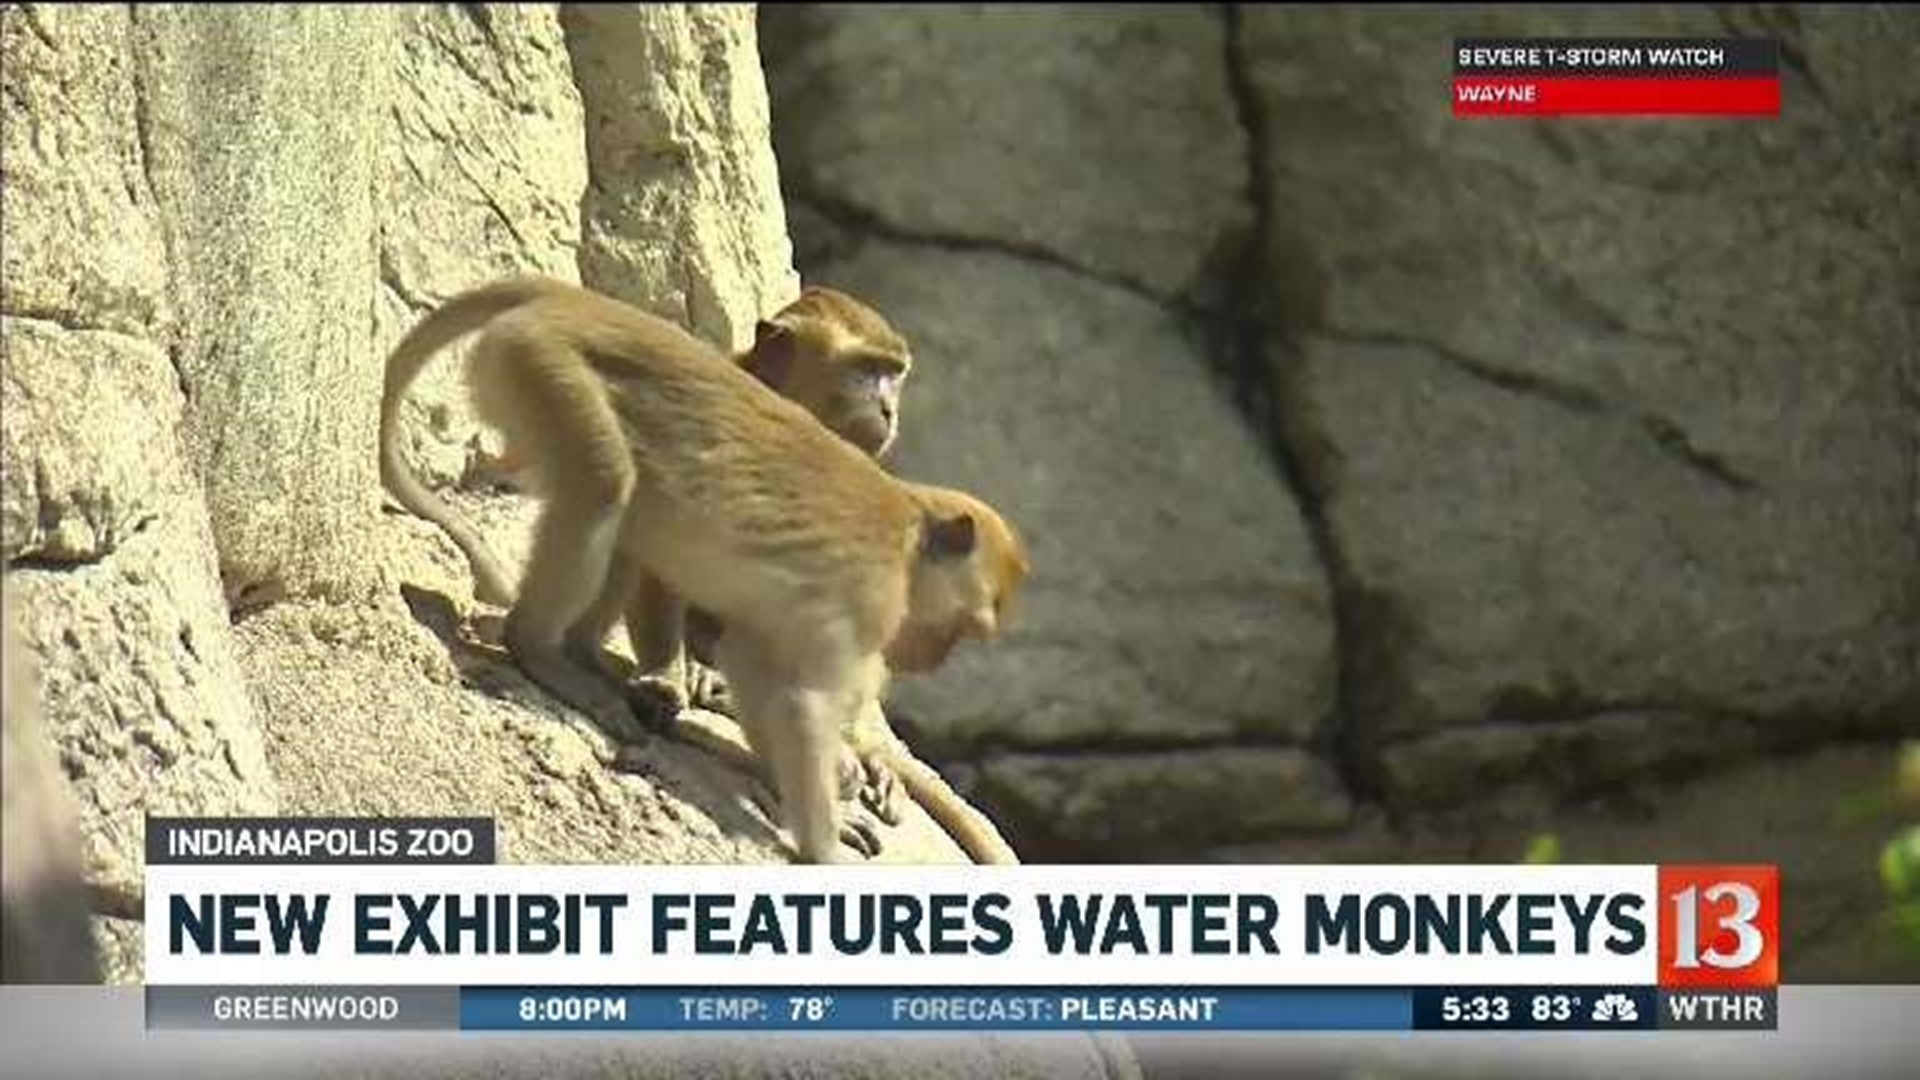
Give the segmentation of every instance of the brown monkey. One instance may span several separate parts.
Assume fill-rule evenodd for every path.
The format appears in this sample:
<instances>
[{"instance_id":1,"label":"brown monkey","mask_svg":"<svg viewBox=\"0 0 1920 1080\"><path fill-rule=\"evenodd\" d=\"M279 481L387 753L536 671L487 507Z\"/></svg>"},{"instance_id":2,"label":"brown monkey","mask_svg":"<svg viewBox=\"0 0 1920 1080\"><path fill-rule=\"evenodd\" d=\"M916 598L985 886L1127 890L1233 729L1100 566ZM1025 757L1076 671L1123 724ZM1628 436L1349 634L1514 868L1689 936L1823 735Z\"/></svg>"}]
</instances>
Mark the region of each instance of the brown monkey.
<instances>
[{"instance_id":1,"label":"brown monkey","mask_svg":"<svg viewBox=\"0 0 1920 1080\"><path fill-rule=\"evenodd\" d=\"M381 434L382 479L402 505L446 529L497 597L512 587L475 532L412 476L398 450L396 413L408 387L434 353L470 331L483 330L467 360L477 410L527 466L543 503L531 557L505 624L506 645L529 676L574 706L608 715L607 683L574 660L583 650L596 656L604 629L581 620L611 596L636 598L625 614L631 627L654 624L635 581L650 576L674 599L712 612L726 628L715 651L749 744L773 769L784 818L803 861L835 861L842 831L833 783L842 730L873 703L887 669L914 673L938 667L960 640L997 637L1002 612L1030 570L1022 543L997 511L970 495L898 481L798 406L678 327L624 304L557 281L526 278L495 283L455 297L407 334L388 359Z\"/></svg>"},{"instance_id":2,"label":"brown monkey","mask_svg":"<svg viewBox=\"0 0 1920 1080\"><path fill-rule=\"evenodd\" d=\"M897 437L902 387L913 366L909 345L876 311L836 290L810 285L799 298L756 327L756 344L737 361L777 392L801 405L837 434L878 459L883 458ZM841 791L857 790L869 809L891 825L903 820L897 803L901 787L978 863L1013 864L1019 860L994 828L930 767L914 758L876 705L860 714L844 734L849 752L840 765ZM698 609L684 612L688 658L666 661L667 671L654 670L656 724L670 721L685 701L717 707L723 695L717 681L708 679L694 660L709 662L722 627ZM753 768L756 762L739 762L734 743L709 738L703 729L689 726L681 736L716 756ZM629 627L637 656L671 651L646 629ZM877 850L878 837L863 834L863 842ZM671 681L677 676L686 679L677 693Z\"/></svg>"},{"instance_id":3,"label":"brown monkey","mask_svg":"<svg viewBox=\"0 0 1920 1080\"><path fill-rule=\"evenodd\" d=\"M914 364L908 344L880 313L841 291L809 285L799 297L756 326L754 345L734 358L736 363L817 417L826 427L876 458L884 457L897 437L903 385ZM855 794L882 821L899 824L901 790L938 821L979 862L1016 862L1003 840L932 769L914 759L875 708L845 733L849 749L839 767L842 794ZM640 576L638 604L657 621L652 625L627 627L635 656L643 660L642 675L629 694L635 707L656 730L674 727L677 714L689 703L730 714L724 684L709 667L720 628L713 619L697 609L684 612L685 654L676 654L671 622L675 611L671 598L646 591L659 586ZM741 755L735 744L694 725L680 725L675 736L770 783L765 761ZM590 612L580 636L592 636L591 624L621 617L637 598L610 598L602 611ZM859 844L876 854L881 841L872 830L858 829Z\"/></svg>"},{"instance_id":4,"label":"brown monkey","mask_svg":"<svg viewBox=\"0 0 1920 1080\"><path fill-rule=\"evenodd\" d=\"M902 388L913 362L908 344L879 313L840 291L811 285L770 319L757 322L754 345L733 359L779 394L801 405L830 430L875 458L884 457L897 436ZM588 613L585 633L596 623L612 624L630 606L649 612L655 623L647 627L628 626L628 635L640 669L635 704L657 727L669 724L688 703L724 710L725 687L693 658L709 663L720 626L705 612L685 610L673 596L658 594L658 583L640 574L634 585L639 594L616 607L611 602Z\"/></svg>"},{"instance_id":5,"label":"brown monkey","mask_svg":"<svg viewBox=\"0 0 1920 1080\"><path fill-rule=\"evenodd\" d=\"M886 454L897 434L902 385L913 362L906 342L876 311L840 291L811 285L775 315L757 324L754 344L732 361L810 412L832 431L877 458ZM689 703L712 707L725 695L719 681L681 655L681 638L689 632L699 656L708 657L719 627L704 612L685 612L675 597L657 595L658 583L641 573L628 571L636 595L624 597L610 593L583 618L578 638L589 638L601 626L599 638L632 607L650 614L655 627L627 625L643 684L634 705L657 724L664 724ZM475 595L486 604L510 607L514 590L506 570L467 523L422 489L404 467L393 469L383 435L383 476L402 505L440 526L468 556L475 576ZM485 469L506 476L521 475L525 464L511 446Z\"/></svg>"},{"instance_id":6,"label":"brown monkey","mask_svg":"<svg viewBox=\"0 0 1920 1080\"><path fill-rule=\"evenodd\" d=\"M755 344L736 361L778 392L802 406L833 431L874 458L883 458L897 437L902 385L912 369L912 354L906 342L879 313L840 291L811 285L773 317L757 324Z\"/></svg>"}]
</instances>

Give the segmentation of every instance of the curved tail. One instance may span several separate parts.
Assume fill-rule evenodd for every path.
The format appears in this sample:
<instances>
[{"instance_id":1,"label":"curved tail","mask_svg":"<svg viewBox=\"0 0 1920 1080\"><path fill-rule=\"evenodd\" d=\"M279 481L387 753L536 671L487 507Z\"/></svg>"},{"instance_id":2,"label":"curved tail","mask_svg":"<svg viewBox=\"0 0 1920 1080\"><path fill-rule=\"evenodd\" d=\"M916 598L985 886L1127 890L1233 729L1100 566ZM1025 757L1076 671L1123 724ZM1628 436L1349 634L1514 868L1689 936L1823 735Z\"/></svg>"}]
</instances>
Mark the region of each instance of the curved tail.
<instances>
[{"instance_id":1,"label":"curved tail","mask_svg":"<svg viewBox=\"0 0 1920 1080\"><path fill-rule=\"evenodd\" d=\"M982 814L960 798L932 767L906 753L895 752L887 754L888 762L910 796L969 856L976 865L1019 865L1020 859L995 828Z\"/></svg>"},{"instance_id":2,"label":"curved tail","mask_svg":"<svg viewBox=\"0 0 1920 1080\"><path fill-rule=\"evenodd\" d=\"M475 580L475 594L482 602L503 607L511 605L515 592L514 583L478 532L448 504L422 484L402 456L399 438L399 411L409 389L435 353L507 311L568 289L560 282L527 276L500 281L454 296L411 329L394 348L386 362L379 437L382 486L407 510L441 528L468 558Z\"/></svg>"}]
</instances>

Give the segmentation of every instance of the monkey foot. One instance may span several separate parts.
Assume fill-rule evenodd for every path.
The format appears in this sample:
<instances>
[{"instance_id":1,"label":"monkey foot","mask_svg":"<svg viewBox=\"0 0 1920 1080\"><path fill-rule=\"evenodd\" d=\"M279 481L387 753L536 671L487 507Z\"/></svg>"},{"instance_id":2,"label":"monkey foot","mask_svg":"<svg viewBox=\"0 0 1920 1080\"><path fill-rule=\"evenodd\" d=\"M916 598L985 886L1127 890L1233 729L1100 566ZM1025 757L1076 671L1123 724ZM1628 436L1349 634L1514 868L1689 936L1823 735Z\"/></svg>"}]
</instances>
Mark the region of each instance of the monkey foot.
<instances>
[{"instance_id":1,"label":"monkey foot","mask_svg":"<svg viewBox=\"0 0 1920 1080\"><path fill-rule=\"evenodd\" d=\"M899 825L905 818L901 807L903 787L896 772L880 753L866 753L858 757L859 774L862 781L858 789L859 801L873 814L888 825Z\"/></svg>"},{"instance_id":2,"label":"monkey foot","mask_svg":"<svg viewBox=\"0 0 1920 1080\"><path fill-rule=\"evenodd\" d=\"M475 641L491 647L505 648L505 616L498 612L477 612L470 617L468 625Z\"/></svg>"},{"instance_id":3,"label":"monkey foot","mask_svg":"<svg viewBox=\"0 0 1920 1080\"><path fill-rule=\"evenodd\" d=\"M685 697L692 706L731 717L734 716L729 688L724 678L717 670L700 663L689 661L687 665Z\"/></svg>"},{"instance_id":4,"label":"monkey foot","mask_svg":"<svg viewBox=\"0 0 1920 1080\"><path fill-rule=\"evenodd\" d=\"M646 729L656 734L671 732L679 716L688 706L688 695L678 682L670 678L650 675L635 678L625 685L626 702L632 713Z\"/></svg>"}]
</instances>

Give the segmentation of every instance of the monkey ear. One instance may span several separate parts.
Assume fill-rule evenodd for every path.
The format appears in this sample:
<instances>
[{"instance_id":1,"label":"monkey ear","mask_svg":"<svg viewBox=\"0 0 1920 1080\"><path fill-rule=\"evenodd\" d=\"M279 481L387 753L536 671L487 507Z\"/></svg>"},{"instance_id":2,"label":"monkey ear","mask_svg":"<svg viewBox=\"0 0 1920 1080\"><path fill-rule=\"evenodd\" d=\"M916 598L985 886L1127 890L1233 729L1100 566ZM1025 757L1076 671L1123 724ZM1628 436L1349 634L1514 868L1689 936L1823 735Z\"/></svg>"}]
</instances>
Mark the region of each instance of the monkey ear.
<instances>
[{"instance_id":1,"label":"monkey ear","mask_svg":"<svg viewBox=\"0 0 1920 1080\"><path fill-rule=\"evenodd\" d=\"M790 333L789 328L782 323L766 319L761 319L756 322L755 333L756 345L766 342L770 339L779 337Z\"/></svg>"},{"instance_id":2,"label":"monkey ear","mask_svg":"<svg viewBox=\"0 0 1920 1080\"><path fill-rule=\"evenodd\" d=\"M923 530L923 551L935 558L965 558L971 555L976 545L976 529L974 520L970 514L962 513L952 518L942 518L932 514L926 515Z\"/></svg>"},{"instance_id":3,"label":"monkey ear","mask_svg":"<svg viewBox=\"0 0 1920 1080\"><path fill-rule=\"evenodd\" d=\"M776 391L783 387L790 373L794 357L794 341L791 329L780 323L761 319L756 323L754 344L742 361L744 368Z\"/></svg>"}]
</instances>

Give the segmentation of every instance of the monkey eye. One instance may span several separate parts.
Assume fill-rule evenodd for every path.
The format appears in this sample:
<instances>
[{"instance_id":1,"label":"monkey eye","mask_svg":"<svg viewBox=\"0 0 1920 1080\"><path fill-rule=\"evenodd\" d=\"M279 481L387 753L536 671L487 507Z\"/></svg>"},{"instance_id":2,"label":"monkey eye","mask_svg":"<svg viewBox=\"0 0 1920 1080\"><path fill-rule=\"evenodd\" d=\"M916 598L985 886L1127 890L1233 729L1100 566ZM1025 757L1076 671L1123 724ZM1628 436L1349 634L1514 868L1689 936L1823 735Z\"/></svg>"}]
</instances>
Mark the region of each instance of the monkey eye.
<instances>
[{"instance_id":1,"label":"monkey eye","mask_svg":"<svg viewBox=\"0 0 1920 1080\"><path fill-rule=\"evenodd\" d=\"M903 358L890 354L871 353L858 355L852 362L861 373L874 378L896 378L906 374L907 364Z\"/></svg>"}]
</instances>

